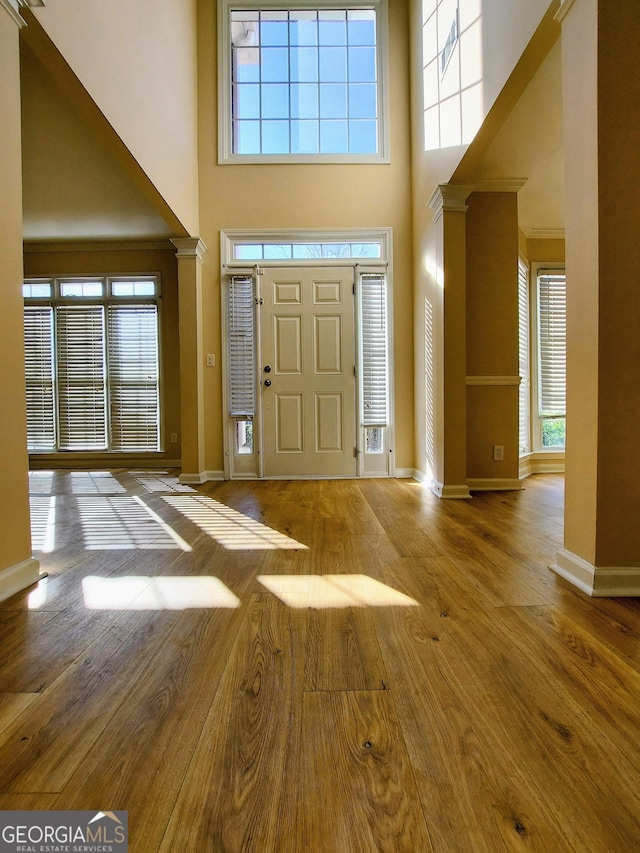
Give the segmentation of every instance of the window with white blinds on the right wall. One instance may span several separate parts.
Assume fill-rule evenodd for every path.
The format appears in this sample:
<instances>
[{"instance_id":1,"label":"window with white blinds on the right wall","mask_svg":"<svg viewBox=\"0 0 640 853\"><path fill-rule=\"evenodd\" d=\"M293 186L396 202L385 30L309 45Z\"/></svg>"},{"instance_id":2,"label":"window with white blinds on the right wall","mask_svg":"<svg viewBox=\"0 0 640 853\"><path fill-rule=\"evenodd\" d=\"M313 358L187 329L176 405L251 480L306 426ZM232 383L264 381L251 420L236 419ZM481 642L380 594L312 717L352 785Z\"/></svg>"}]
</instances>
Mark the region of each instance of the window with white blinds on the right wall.
<instances>
[{"instance_id":1,"label":"window with white blinds on the right wall","mask_svg":"<svg viewBox=\"0 0 640 853\"><path fill-rule=\"evenodd\" d=\"M384 475L388 472L389 454L390 384L389 300L388 283L386 273L364 273L359 274L360 369L358 373L360 381L362 443L361 472L366 475Z\"/></svg>"},{"instance_id":2,"label":"window with white blinds on the right wall","mask_svg":"<svg viewBox=\"0 0 640 853\"><path fill-rule=\"evenodd\" d=\"M386 427L388 414L388 369L386 276L382 274L364 274L361 278L362 348L363 425L367 428Z\"/></svg>"},{"instance_id":3,"label":"window with white blinds on the right wall","mask_svg":"<svg viewBox=\"0 0 640 853\"><path fill-rule=\"evenodd\" d=\"M566 278L563 270L547 270L540 268L537 272L536 303L537 361L537 395L538 433L540 449L553 448L563 448L565 444L566 408Z\"/></svg>"}]
</instances>

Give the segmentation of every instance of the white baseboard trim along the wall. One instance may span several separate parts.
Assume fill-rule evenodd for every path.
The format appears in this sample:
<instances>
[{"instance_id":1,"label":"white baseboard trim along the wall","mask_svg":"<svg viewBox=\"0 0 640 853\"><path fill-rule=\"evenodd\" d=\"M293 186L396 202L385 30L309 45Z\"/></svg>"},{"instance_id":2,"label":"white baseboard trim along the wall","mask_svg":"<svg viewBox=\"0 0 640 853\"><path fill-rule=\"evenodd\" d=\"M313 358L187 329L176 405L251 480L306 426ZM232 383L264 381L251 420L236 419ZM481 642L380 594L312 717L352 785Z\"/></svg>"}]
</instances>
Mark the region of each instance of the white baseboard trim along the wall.
<instances>
[{"instance_id":1,"label":"white baseboard trim along the wall","mask_svg":"<svg viewBox=\"0 0 640 853\"><path fill-rule=\"evenodd\" d=\"M183 473L178 476L179 483L186 485L196 485L211 481L224 481L224 471L217 471L208 470L198 473Z\"/></svg>"},{"instance_id":2,"label":"white baseboard trim along the wall","mask_svg":"<svg viewBox=\"0 0 640 853\"><path fill-rule=\"evenodd\" d=\"M466 480L470 491L493 491L522 490L524 487L522 481L517 478L470 478Z\"/></svg>"},{"instance_id":3,"label":"white baseboard trim along the wall","mask_svg":"<svg viewBox=\"0 0 640 853\"><path fill-rule=\"evenodd\" d=\"M224 475L224 471L212 470L208 470L204 472L205 482L214 481L224 481L225 477Z\"/></svg>"},{"instance_id":4,"label":"white baseboard trim along the wall","mask_svg":"<svg viewBox=\"0 0 640 853\"><path fill-rule=\"evenodd\" d=\"M34 584L41 578L39 561L33 557L19 563L0 572L0 602L5 600L20 591Z\"/></svg>"},{"instance_id":5,"label":"white baseboard trim along the wall","mask_svg":"<svg viewBox=\"0 0 640 853\"><path fill-rule=\"evenodd\" d=\"M430 490L438 497L442 499L470 499L471 497L467 484L461 485L446 485L433 480L430 483Z\"/></svg>"},{"instance_id":6,"label":"white baseboard trim along the wall","mask_svg":"<svg viewBox=\"0 0 640 853\"><path fill-rule=\"evenodd\" d=\"M563 548L556 554L556 563L550 566L553 571L592 597L640 597L640 567L596 567L577 555Z\"/></svg>"},{"instance_id":7,"label":"white baseboard trim along the wall","mask_svg":"<svg viewBox=\"0 0 640 853\"><path fill-rule=\"evenodd\" d=\"M197 485L201 484L205 482L204 472L200 473L181 473L178 478L178 483L185 485Z\"/></svg>"},{"instance_id":8,"label":"white baseboard trim along the wall","mask_svg":"<svg viewBox=\"0 0 640 853\"><path fill-rule=\"evenodd\" d=\"M519 468L519 475L520 479L526 478L532 474L543 473L564 473L565 469L565 456L564 451L560 452L552 451L542 451L530 453L520 457Z\"/></svg>"},{"instance_id":9,"label":"white baseboard trim along the wall","mask_svg":"<svg viewBox=\"0 0 640 853\"><path fill-rule=\"evenodd\" d=\"M420 482L425 482L425 476L419 472L414 469L410 468L396 468L393 476L397 479L414 479Z\"/></svg>"}]
</instances>

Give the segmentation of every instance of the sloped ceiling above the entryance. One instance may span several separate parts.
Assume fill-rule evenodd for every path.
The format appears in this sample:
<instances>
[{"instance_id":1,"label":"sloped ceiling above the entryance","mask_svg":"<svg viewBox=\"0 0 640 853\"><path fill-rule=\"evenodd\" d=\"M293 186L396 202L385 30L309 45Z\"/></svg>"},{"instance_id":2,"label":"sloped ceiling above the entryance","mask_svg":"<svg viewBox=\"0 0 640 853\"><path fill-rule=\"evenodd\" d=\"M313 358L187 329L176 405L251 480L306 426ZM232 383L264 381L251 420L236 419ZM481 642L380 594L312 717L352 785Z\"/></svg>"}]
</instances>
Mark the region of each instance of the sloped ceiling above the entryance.
<instances>
[{"instance_id":1,"label":"sloped ceiling above the entryance","mask_svg":"<svg viewBox=\"0 0 640 853\"><path fill-rule=\"evenodd\" d=\"M527 177L527 182L518 194L519 217L520 228L527 234L538 229L551 230L564 229L564 167L562 110L561 47L559 39L488 147L474 177Z\"/></svg>"},{"instance_id":2,"label":"sloped ceiling above the entryance","mask_svg":"<svg viewBox=\"0 0 640 853\"><path fill-rule=\"evenodd\" d=\"M23 134L23 215L25 240L62 240L163 238L172 234L167 224L131 181L103 144L96 133L76 111L27 46L21 46L21 78Z\"/></svg>"}]
</instances>

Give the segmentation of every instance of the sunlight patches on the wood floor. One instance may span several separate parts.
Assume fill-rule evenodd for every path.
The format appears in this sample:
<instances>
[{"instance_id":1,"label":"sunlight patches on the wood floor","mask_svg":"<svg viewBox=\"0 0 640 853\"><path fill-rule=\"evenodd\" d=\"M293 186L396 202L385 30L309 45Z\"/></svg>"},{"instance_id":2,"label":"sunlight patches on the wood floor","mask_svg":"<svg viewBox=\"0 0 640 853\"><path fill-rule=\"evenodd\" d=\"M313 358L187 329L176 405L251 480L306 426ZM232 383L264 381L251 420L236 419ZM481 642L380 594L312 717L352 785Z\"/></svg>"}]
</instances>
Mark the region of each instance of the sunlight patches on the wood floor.
<instances>
[{"instance_id":1,"label":"sunlight patches on the wood floor","mask_svg":"<svg viewBox=\"0 0 640 853\"><path fill-rule=\"evenodd\" d=\"M184 515L227 550L251 550L306 549L307 546L211 498L198 496L199 497L164 496L163 500Z\"/></svg>"},{"instance_id":2,"label":"sunlight patches on the wood floor","mask_svg":"<svg viewBox=\"0 0 640 853\"><path fill-rule=\"evenodd\" d=\"M341 575L259 576L258 581L285 604L294 609L312 608L323 609L356 607L419 606L414 599L370 577L360 574L345 574Z\"/></svg>"},{"instance_id":3,"label":"sunlight patches on the wood floor","mask_svg":"<svg viewBox=\"0 0 640 853\"><path fill-rule=\"evenodd\" d=\"M112 578L90 576L83 579L82 586L85 606L92 610L179 610L203 608L207 609L220 608L232 609L240 606L240 601L217 577L158 577L132 576Z\"/></svg>"}]
</instances>

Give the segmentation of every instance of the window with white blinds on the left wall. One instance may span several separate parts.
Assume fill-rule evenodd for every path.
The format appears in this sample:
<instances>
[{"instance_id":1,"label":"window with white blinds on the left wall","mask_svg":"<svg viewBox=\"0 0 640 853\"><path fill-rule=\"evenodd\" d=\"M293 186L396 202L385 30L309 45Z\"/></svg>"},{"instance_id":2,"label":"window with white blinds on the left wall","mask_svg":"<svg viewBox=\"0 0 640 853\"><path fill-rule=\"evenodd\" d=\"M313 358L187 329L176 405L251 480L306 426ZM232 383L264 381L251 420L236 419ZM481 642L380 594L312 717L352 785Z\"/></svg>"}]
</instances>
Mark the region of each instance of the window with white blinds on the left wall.
<instances>
[{"instance_id":1,"label":"window with white blinds on the left wall","mask_svg":"<svg viewBox=\"0 0 640 853\"><path fill-rule=\"evenodd\" d=\"M26 305L24 310L26 395L27 411L28 439L29 448L35 451L52 449L56 443L56 428L53 357L54 353L53 324L53 307L49 305Z\"/></svg>"},{"instance_id":2,"label":"window with white blinds on the left wall","mask_svg":"<svg viewBox=\"0 0 640 853\"><path fill-rule=\"evenodd\" d=\"M30 452L54 452L63 451L152 452L160 450L159 335L159 282L156 276L53 278L26 281L23 290L25 299L24 318L28 448Z\"/></svg>"},{"instance_id":3,"label":"window with white blinds on the left wall","mask_svg":"<svg viewBox=\"0 0 640 853\"><path fill-rule=\"evenodd\" d=\"M252 419L255 414L256 358L254 288L253 276L235 275L230 278L228 289L228 312L227 323L228 345L228 396L230 417L237 419Z\"/></svg>"}]
</instances>

